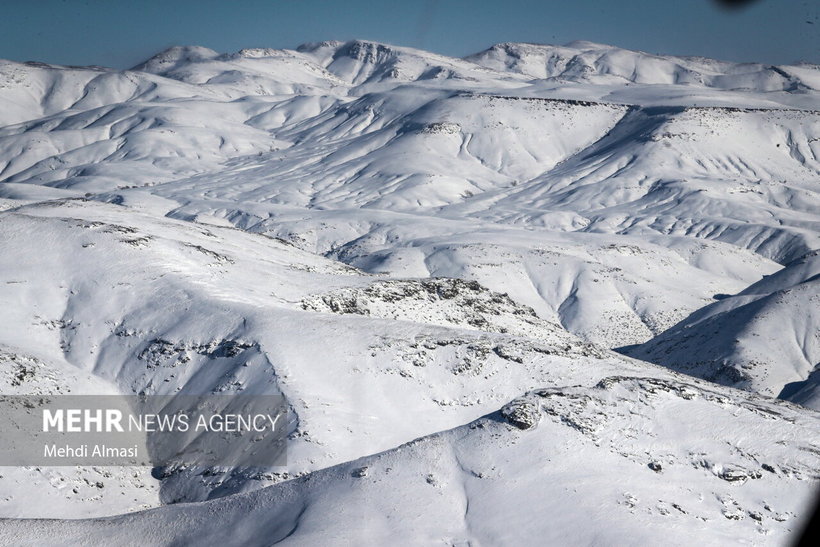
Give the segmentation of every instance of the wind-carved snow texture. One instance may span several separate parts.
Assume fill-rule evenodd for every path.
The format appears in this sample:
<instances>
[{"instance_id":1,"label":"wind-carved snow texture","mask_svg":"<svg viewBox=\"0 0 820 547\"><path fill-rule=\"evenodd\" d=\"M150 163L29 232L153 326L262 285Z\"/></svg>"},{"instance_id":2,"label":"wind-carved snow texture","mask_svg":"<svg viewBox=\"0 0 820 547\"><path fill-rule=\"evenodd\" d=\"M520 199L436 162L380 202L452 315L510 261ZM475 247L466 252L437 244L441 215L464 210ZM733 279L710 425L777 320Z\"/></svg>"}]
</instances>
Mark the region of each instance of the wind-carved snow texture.
<instances>
[{"instance_id":1,"label":"wind-carved snow texture","mask_svg":"<svg viewBox=\"0 0 820 547\"><path fill-rule=\"evenodd\" d=\"M558 46L500 44L463 60L366 41L309 43L295 50L249 49L226 55L201 47L171 48L129 71L0 61L0 390L3 394L280 393L289 406L287 465L274 468L5 468L0 483L0 542L12 544L454 544L782 544L803 525L817 487L820 441L818 407L818 185L820 181L820 71L815 65L773 66L645 54L587 42Z\"/></svg>"}]
</instances>

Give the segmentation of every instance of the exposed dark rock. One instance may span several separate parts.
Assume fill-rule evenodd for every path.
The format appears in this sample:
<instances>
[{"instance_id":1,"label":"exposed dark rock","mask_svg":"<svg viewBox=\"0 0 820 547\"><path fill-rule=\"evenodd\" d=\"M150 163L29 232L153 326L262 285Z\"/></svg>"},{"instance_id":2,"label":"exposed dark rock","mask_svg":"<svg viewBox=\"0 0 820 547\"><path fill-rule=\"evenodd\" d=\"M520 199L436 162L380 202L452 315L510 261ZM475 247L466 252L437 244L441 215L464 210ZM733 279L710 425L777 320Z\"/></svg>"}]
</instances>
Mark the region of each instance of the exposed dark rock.
<instances>
[{"instance_id":1,"label":"exposed dark rock","mask_svg":"<svg viewBox=\"0 0 820 547\"><path fill-rule=\"evenodd\" d=\"M509 403L502 409L501 413L508 422L518 428L524 430L535 428L540 421L541 417L540 407L535 402L524 399L518 399Z\"/></svg>"}]
</instances>

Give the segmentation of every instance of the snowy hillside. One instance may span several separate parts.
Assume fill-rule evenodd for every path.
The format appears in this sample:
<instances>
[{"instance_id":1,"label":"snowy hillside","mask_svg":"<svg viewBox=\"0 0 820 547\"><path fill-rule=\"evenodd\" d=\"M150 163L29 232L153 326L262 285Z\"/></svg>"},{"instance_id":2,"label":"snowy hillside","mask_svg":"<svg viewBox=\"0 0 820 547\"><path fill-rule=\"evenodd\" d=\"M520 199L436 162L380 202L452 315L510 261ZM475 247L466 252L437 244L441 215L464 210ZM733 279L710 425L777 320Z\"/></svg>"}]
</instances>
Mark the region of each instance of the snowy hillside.
<instances>
[{"instance_id":1,"label":"snowy hillside","mask_svg":"<svg viewBox=\"0 0 820 547\"><path fill-rule=\"evenodd\" d=\"M820 410L819 377L812 373L820 360L820 251L813 251L733 296L729 296L696 312L674 327L640 346L626 350L629 355L668 366L673 369L721 383L791 400Z\"/></svg>"},{"instance_id":2,"label":"snowy hillside","mask_svg":"<svg viewBox=\"0 0 820 547\"><path fill-rule=\"evenodd\" d=\"M281 394L290 409L286 466L274 468L14 467L0 472L0 542L12 544L190 543L397 544L610 544L669 542L670 527L690 544L780 544L804 522L820 473L820 419L818 398L818 250L820 246L820 67L730 63L700 58L663 57L580 41L564 46L501 44L463 59L366 41L309 43L295 50L249 49L224 54L200 47L172 47L128 71L0 62L0 394Z\"/></svg>"},{"instance_id":3,"label":"snowy hillside","mask_svg":"<svg viewBox=\"0 0 820 547\"><path fill-rule=\"evenodd\" d=\"M318 543L382 545L478 544L505 545L526 543L537 544L648 544L663 536L668 545L691 545L694 537L706 545L770 543L794 526L794 516L814 492L807 478L814 476L818 463L815 449L804 450L804 436L816 433L816 416L806 416L791 406L760 401L740 393L720 393L698 384L615 376L589 388L553 388L536 391L479 420L396 448L245 495L199 504L185 504L103 520L69 521L5 521L0 537L4 542L22 545L114 542L123 545L175 543L311 545ZM682 428L680 412L698 418ZM782 444L764 442L771 434L786 439ZM529 422L519 422L525 404ZM730 422L733 426L714 429L713 424Z\"/></svg>"}]
</instances>

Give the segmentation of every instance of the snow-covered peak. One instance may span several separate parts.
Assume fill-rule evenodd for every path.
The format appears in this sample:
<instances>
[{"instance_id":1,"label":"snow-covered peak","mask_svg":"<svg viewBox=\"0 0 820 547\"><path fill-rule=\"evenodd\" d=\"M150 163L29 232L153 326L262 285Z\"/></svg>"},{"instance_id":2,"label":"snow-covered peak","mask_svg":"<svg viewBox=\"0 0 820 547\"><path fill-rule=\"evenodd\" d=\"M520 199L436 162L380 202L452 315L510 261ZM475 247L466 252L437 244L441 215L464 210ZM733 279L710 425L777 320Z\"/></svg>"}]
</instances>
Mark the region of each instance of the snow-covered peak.
<instances>
[{"instance_id":1,"label":"snow-covered peak","mask_svg":"<svg viewBox=\"0 0 820 547\"><path fill-rule=\"evenodd\" d=\"M144 62L139 64L132 68L132 70L158 74L162 74L177 67L182 64L211 60L219 56L219 53L211 49L199 46L173 46L155 55Z\"/></svg>"},{"instance_id":2,"label":"snow-covered peak","mask_svg":"<svg viewBox=\"0 0 820 547\"><path fill-rule=\"evenodd\" d=\"M167 78L195 85L224 94L233 99L244 96L313 94L317 92L326 94L330 88L346 84L317 64L311 58L293 50L266 48L246 48L234 53L221 54L206 48L187 47L169 49L137 66L133 70L158 74Z\"/></svg>"},{"instance_id":3,"label":"snow-covered peak","mask_svg":"<svg viewBox=\"0 0 820 547\"><path fill-rule=\"evenodd\" d=\"M271 48L244 48L229 57L236 58L252 58L275 57L287 53L287 50Z\"/></svg>"},{"instance_id":4,"label":"snow-covered peak","mask_svg":"<svg viewBox=\"0 0 820 547\"><path fill-rule=\"evenodd\" d=\"M663 56L586 41L575 41L562 46L521 43L500 43L465 59L495 71L510 71L539 79L553 79L601 84L622 84L627 83L681 85L729 89L750 89L762 91L817 89L816 74L805 78L786 67L776 67L754 63L735 63L699 57Z\"/></svg>"},{"instance_id":5,"label":"snow-covered peak","mask_svg":"<svg viewBox=\"0 0 820 547\"><path fill-rule=\"evenodd\" d=\"M368 63L377 63L395 58L399 53L400 48L386 44L365 40L353 40L349 41L330 41L315 43L309 43L298 47L297 51L313 54L318 57L337 59L343 57L348 57Z\"/></svg>"},{"instance_id":6,"label":"snow-covered peak","mask_svg":"<svg viewBox=\"0 0 820 547\"><path fill-rule=\"evenodd\" d=\"M487 68L498 71L510 71L518 73L534 78L548 78L561 73L573 57L579 54L579 50L573 48L525 43L500 43L476 54L466 57L465 59Z\"/></svg>"},{"instance_id":7,"label":"snow-covered peak","mask_svg":"<svg viewBox=\"0 0 820 547\"><path fill-rule=\"evenodd\" d=\"M410 81L453 78L470 80L477 79L477 73L485 79L492 80L506 78L506 75L489 71L471 62L417 49L364 40L352 40L347 42L333 41L304 44L297 49L340 78L355 85L376 83L386 81Z\"/></svg>"}]
</instances>

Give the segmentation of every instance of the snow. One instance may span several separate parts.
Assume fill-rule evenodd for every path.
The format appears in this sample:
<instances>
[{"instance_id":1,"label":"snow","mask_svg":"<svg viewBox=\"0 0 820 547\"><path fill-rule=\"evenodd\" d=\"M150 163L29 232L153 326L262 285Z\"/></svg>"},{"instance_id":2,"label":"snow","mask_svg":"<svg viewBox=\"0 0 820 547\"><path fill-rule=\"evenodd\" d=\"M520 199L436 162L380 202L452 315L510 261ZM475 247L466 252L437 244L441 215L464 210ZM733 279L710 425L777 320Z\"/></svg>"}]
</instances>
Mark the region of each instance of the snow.
<instances>
[{"instance_id":1,"label":"snow","mask_svg":"<svg viewBox=\"0 0 820 547\"><path fill-rule=\"evenodd\" d=\"M276 543L302 545L329 541L336 544L428 544L609 543L615 544L652 543L660 537L670 545L745 543L764 544L800 524L795 515L814 491L801 477L815 472L817 461L812 451L796 450L816 428L816 418L789 405L766 402L738 392L717 392L701 384L633 377L614 377L588 388L549 388L528 395L541 419L536 428L521 431L496 412L458 428L416 440L398 448L333 467L262 490L205 503L176 505L106 520L64 521L5 521L0 538L18 544L73 544L105 541L134 546L136 533L141 543ZM783 445L764 441L771 434L784 438ZM681 424L681 411L693 418ZM760 469L761 461L772 471Z\"/></svg>"},{"instance_id":2,"label":"snow","mask_svg":"<svg viewBox=\"0 0 820 547\"><path fill-rule=\"evenodd\" d=\"M174 47L127 71L0 62L0 389L4 393L282 393L291 408L287 466L268 469L5 468L0 479L0 542L14 544L189 543L458 544L625 543L782 544L808 515L820 465L817 372L820 139L820 71L813 65L775 67L682 57L662 57L583 41L559 46L500 44L463 60L367 41L309 43L294 51L257 48L226 54L199 47Z\"/></svg>"},{"instance_id":3,"label":"snow","mask_svg":"<svg viewBox=\"0 0 820 547\"><path fill-rule=\"evenodd\" d=\"M626 350L629 355L665 365L673 369L721 383L793 400L820 411L820 401L815 393L818 376L810 376L820 359L820 333L817 328L819 304L820 253L813 251L787 265L782 269L732 296L728 296L694 313L672 328L640 346Z\"/></svg>"}]
</instances>

